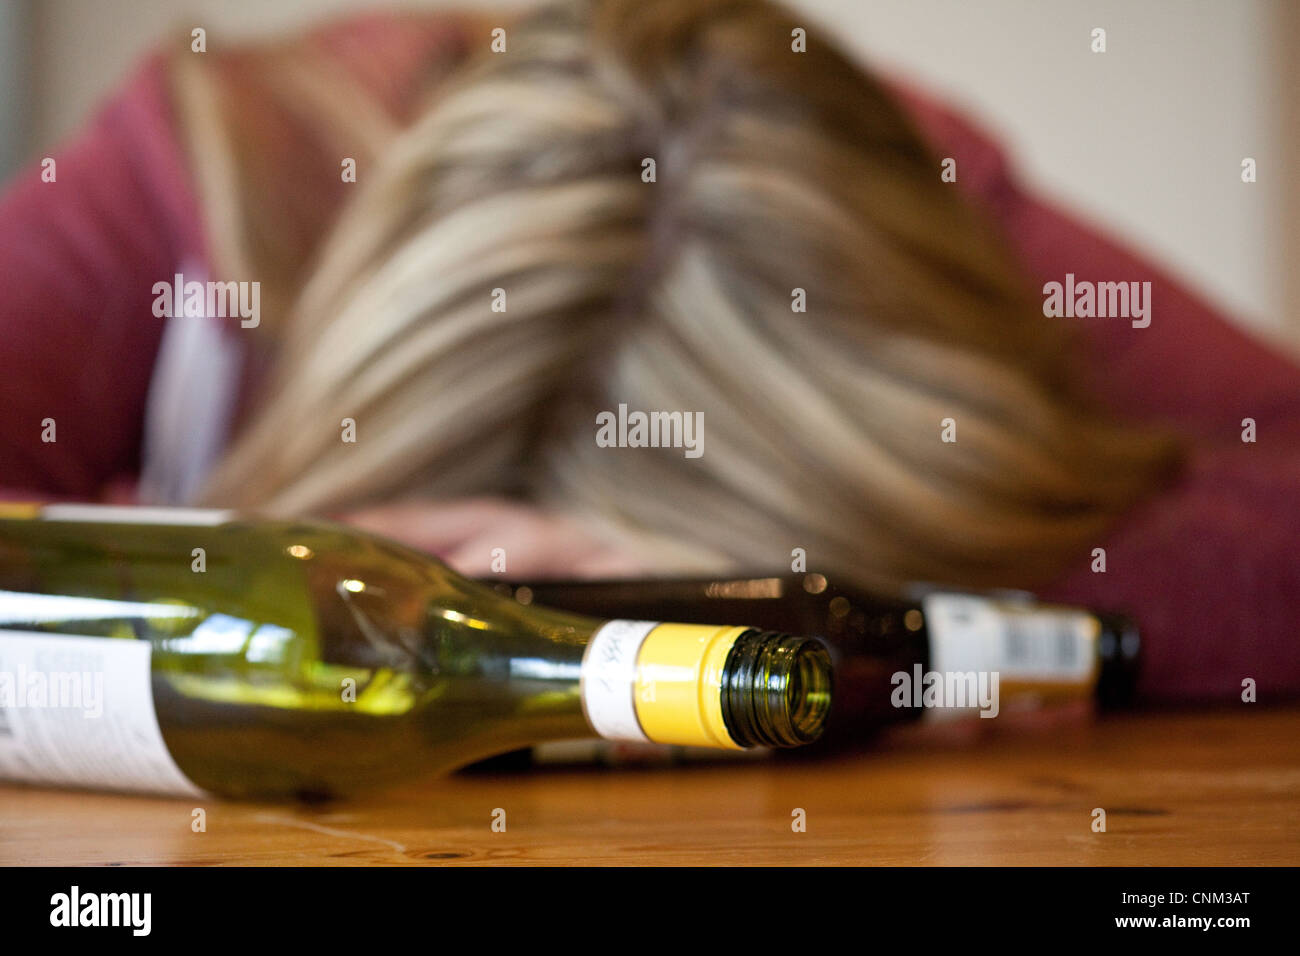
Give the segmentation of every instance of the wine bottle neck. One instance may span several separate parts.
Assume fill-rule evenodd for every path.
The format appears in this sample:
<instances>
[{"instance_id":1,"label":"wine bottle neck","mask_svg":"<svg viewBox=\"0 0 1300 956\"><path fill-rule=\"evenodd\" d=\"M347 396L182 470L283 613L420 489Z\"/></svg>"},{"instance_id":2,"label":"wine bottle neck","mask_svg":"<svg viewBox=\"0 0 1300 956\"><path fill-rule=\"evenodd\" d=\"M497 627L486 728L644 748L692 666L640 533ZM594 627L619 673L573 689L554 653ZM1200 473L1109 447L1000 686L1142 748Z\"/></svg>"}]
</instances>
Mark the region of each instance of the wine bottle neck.
<instances>
[{"instance_id":1,"label":"wine bottle neck","mask_svg":"<svg viewBox=\"0 0 1300 956\"><path fill-rule=\"evenodd\" d=\"M821 734L829 709L831 694L831 665L828 650L818 641L774 632L751 629L740 636L733 647L724 670L721 700L724 720L734 740L742 746L792 747L812 742Z\"/></svg>"},{"instance_id":2,"label":"wine bottle neck","mask_svg":"<svg viewBox=\"0 0 1300 956\"><path fill-rule=\"evenodd\" d=\"M831 669L829 653L819 641L749 628L610 620L595 633L584 654L581 690L584 713L596 734L612 739L740 749L755 746L794 746L814 740L821 732L830 705Z\"/></svg>"}]
</instances>

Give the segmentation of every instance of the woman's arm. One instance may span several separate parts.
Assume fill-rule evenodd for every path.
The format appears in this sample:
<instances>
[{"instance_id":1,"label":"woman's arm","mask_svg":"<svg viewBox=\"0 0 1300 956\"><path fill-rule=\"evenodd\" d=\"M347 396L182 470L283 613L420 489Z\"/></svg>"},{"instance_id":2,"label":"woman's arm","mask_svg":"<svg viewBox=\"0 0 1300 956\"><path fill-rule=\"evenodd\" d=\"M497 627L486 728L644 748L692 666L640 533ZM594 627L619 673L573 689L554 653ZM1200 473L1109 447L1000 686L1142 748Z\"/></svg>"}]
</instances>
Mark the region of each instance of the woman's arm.
<instances>
[{"instance_id":1,"label":"woman's arm","mask_svg":"<svg viewBox=\"0 0 1300 956\"><path fill-rule=\"evenodd\" d=\"M0 195L0 459L0 486L55 496L96 497L109 479L138 470L145 401L164 320L153 315L153 283L170 280L178 264L188 258L203 259L201 232L184 162L174 136L162 59L151 58L73 141L55 152L51 170L35 164L15 178Z\"/></svg>"},{"instance_id":2,"label":"woman's arm","mask_svg":"<svg viewBox=\"0 0 1300 956\"><path fill-rule=\"evenodd\" d=\"M1104 405L1125 418L1164 422L1187 436L1212 441L1239 440L1242 418L1251 417L1259 424L1261 440L1300 439L1300 365L1241 329L1158 266L1108 238L1099 227L1081 221L1022 187L999 145L962 116L901 84L890 86L938 157L956 158L958 179L954 185L995 220L1024 272L1039 291L1046 282L1064 282L1068 272L1079 282L1151 282L1150 324L1138 329L1126 318L1042 319L1076 323L1088 353L1079 364L1085 383Z\"/></svg>"},{"instance_id":3,"label":"woman's arm","mask_svg":"<svg viewBox=\"0 0 1300 956\"><path fill-rule=\"evenodd\" d=\"M1240 699L1246 679L1256 681L1259 701L1300 694L1300 367L1244 332L1157 267L1020 187L996 145L955 114L900 88L899 94L938 154L958 159L958 184L997 221L1027 273L1040 284L1073 274L1078 281L1151 281L1151 322L1143 329L1122 318L1077 319L1088 351L1080 369L1099 400L1125 418L1165 423L1184 437L1188 447L1187 470L1180 480L1131 512L1097 547L1104 548L1105 571L1091 551L1081 555L1073 569L1041 592L1048 599L1126 610L1135 615L1143 631L1145 660L1140 690L1146 700ZM1244 418L1256 420L1255 442L1242 441Z\"/></svg>"}]
</instances>

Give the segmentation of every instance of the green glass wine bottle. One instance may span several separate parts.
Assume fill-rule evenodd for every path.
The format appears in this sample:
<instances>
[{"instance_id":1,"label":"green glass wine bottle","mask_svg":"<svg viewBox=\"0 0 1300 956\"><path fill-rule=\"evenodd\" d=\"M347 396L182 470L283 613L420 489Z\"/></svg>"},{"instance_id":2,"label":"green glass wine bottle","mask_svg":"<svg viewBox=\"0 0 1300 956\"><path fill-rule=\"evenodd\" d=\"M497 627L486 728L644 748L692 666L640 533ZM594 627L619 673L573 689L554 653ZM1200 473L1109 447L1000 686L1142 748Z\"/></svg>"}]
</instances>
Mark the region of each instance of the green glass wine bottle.
<instances>
[{"instance_id":1,"label":"green glass wine bottle","mask_svg":"<svg viewBox=\"0 0 1300 956\"><path fill-rule=\"evenodd\" d=\"M831 705L831 658L818 640L744 627L594 619L519 603L461 577L434 559L395 543L328 522L261 519L227 512L72 505L0 505L0 778L55 785L225 796L327 798L439 771L541 741L597 737L713 747L798 746L818 738Z\"/></svg>"}]
</instances>

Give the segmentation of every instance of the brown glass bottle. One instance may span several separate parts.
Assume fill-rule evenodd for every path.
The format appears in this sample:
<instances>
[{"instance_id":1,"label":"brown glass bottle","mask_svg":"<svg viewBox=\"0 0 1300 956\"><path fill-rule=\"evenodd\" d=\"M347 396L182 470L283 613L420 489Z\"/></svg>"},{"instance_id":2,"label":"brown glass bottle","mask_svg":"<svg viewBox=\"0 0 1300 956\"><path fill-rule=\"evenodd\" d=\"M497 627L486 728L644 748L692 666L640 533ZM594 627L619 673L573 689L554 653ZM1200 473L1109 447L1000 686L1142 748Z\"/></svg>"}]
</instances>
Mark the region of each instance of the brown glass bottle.
<instances>
[{"instance_id":1,"label":"brown glass bottle","mask_svg":"<svg viewBox=\"0 0 1300 956\"><path fill-rule=\"evenodd\" d=\"M705 623L742 618L763 627L824 638L834 662L835 701L819 748L857 743L891 725L921 719L927 707L899 706L899 674L932 673L958 661L968 665L970 656L952 654L950 648L979 640L992 650L982 655L983 667L999 669L1004 707L1027 707L1073 700L1095 700L1100 707L1122 707L1133 699L1140 658L1140 636L1134 621L1122 615L1083 608L1042 604L1024 592L970 593L918 586L903 596L882 595L830 582L819 573L778 576L710 577L647 580L496 582L497 591L526 603L561 607L589 615L641 616L656 608L675 618Z\"/></svg>"}]
</instances>

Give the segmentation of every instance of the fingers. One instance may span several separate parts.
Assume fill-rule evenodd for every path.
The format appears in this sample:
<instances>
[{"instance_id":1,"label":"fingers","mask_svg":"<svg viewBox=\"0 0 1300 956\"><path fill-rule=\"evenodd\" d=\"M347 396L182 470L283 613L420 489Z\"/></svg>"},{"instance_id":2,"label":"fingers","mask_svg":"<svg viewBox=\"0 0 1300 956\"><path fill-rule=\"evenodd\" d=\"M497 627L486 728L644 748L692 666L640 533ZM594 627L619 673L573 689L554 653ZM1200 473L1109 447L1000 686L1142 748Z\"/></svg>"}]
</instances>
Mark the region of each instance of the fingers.
<instances>
[{"instance_id":1,"label":"fingers","mask_svg":"<svg viewBox=\"0 0 1300 956\"><path fill-rule=\"evenodd\" d=\"M462 546L517 506L500 500L483 498L446 502L424 501L402 501L373 506L346 513L339 518L346 523L370 532L386 536L403 543L444 557Z\"/></svg>"},{"instance_id":2,"label":"fingers","mask_svg":"<svg viewBox=\"0 0 1300 956\"><path fill-rule=\"evenodd\" d=\"M448 564L463 573L476 576L499 574L517 580L572 577L622 576L638 573L642 567L635 555L624 553L601 542L575 522L565 517L534 510L516 511L487 516L479 530L447 555Z\"/></svg>"},{"instance_id":3,"label":"fingers","mask_svg":"<svg viewBox=\"0 0 1300 956\"><path fill-rule=\"evenodd\" d=\"M338 520L439 556L456 571L468 576L483 577L497 574L519 580L534 578L628 576L646 571L637 556L602 542L571 519L533 506L490 497L447 502L406 501L369 507L345 514Z\"/></svg>"}]
</instances>

